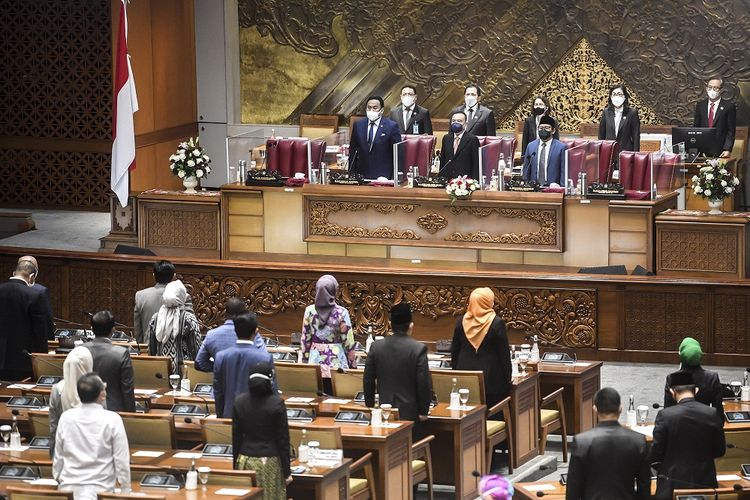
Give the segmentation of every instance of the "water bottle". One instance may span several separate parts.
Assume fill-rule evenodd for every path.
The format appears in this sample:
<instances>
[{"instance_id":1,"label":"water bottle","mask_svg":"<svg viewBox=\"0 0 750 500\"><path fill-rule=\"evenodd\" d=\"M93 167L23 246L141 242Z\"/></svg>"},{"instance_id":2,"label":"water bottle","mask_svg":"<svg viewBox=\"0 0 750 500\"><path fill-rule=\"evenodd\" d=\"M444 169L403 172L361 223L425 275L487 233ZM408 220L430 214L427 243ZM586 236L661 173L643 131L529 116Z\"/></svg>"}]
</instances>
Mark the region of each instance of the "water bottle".
<instances>
[{"instance_id":1,"label":"water bottle","mask_svg":"<svg viewBox=\"0 0 750 500\"><path fill-rule=\"evenodd\" d=\"M533 362L539 362L540 358L540 354L538 344L537 336L535 334L533 337L533 345L531 350L530 361Z\"/></svg>"},{"instance_id":2,"label":"water bottle","mask_svg":"<svg viewBox=\"0 0 750 500\"><path fill-rule=\"evenodd\" d=\"M430 173L435 175L439 174L440 168L440 163L439 154L436 152L435 156L434 156Z\"/></svg>"},{"instance_id":3,"label":"water bottle","mask_svg":"<svg viewBox=\"0 0 750 500\"><path fill-rule=\"evenodd\" d=\"M629 404L626 416L626 425L630 427L635 427L637 422L636 411L634 401L634 396L631 394L629 398Z\"/></svg>"},{"instance_id":4,"label":"water bottle","mask_svg":"<svg viewBox=\"0 0 750 500\"><path fill-rule=\"evenodd\" d=\"M457 409L460 407L460 399L458 390L457 379L453 377L452 382L452 386L450 394L450 408Z\"/></svg>"},{"instance_id":5,"label":"water bottle","mask_svg":"<svg viewBox=\"0 0 750 500\"><path fill-rule=\"evenodd\" d=\"M307 463L309 459L309 453L308 455L309 450L307 437L306 432L307 434L307 429L302 429L302 435L299 446L298 451L298 461L301 463Z\"/></svg>"},{"instance_id":6,"label":"water bottle","mask_svg":"<svg viewBox=\"0 0 750 500\"><path fill-rule=\"evenodd\" d=\"M270 139L274 140L276 139L275 130L276 129L272 129L272 130L271 134Z\"/></svg>"},{"instance_id":7,"label":"water bottle","mask_svg":"<svg viewBox=\"0 0 750 500\"><path fill-rule=\"evenodd\" d=\"M197 489L197 483L198 479L197 476L198 476L195 465L195 461L193 458L190 469L186 474L185 487L186 490L193 490Z\"/></svg>"},{"instance_id":8,"label":"water bottle","mask_svg":"<svg viewBox=\"0 0 750 500\"><path fill-rule=\"evenodd\" d=\"M743 386L747 386L750 385L750 367L749 367L745 369L743 380Z\"/></svg>"},{"instance_id":9,"label":"water bottle","mask_svg":"<svg viewBox=\"0 0 750 500\"><path fill-rule=\"evenodd\" d=\"M512 345L511 348L511 353L510 353L512 369L512 377L515 377L519 375L518 366L516 358L515 349L515 345Z\"/></svg>"},{"instance_id":10,"label":"water bottle","mask_svg":"<svg viewBox=\"0 0 750 500\"><path fill-rule=\"evenodd\" d=\"M504 157L504 153L500 153L499 157L498 166L498 186L497 191L504 191L504 182L505 172L508 167Z\"/></svg>"},{"instance_id":11,"label":"water bottle","mask_svg":"<svg viewBox=\"0 0 750 500\"><path fill-rule=\"evenodd\" d=\"M382 411L380 407L380 403L379 394L375 392L374 401L374 406L371 412L371 426L376 427L382 427Z\"/></svg>"},{"instance_id":12,"label":"water bottle","mask_svg":"<svg viewBox=\"0 0 750 500\"><path fill-rule=\"evenodd\" d=\"M17 450L21 449L21 438L17 423L17 419L16 415L13 415L12 422L12 426L10 436L10 449Z\"/></svg>"}]
</instances>

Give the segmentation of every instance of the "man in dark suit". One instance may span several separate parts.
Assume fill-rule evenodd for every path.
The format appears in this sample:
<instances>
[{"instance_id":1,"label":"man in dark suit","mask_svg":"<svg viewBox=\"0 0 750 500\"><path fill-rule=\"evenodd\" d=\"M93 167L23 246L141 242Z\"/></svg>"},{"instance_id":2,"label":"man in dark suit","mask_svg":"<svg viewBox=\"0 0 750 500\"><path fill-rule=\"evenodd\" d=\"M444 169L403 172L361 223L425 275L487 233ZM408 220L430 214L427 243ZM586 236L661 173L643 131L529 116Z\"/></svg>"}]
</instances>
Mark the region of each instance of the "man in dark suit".
<instances>
[{"instance_id":1,"label":"man in dark suit","mask_svg":"<svg viewBox=\"0 0 750 500\"><path fill-rule=\"evenodd\" d=\"M427 419L432 392L426 346L412 339L413 324L411 311L408 303L402 302L392 308L390 314L393 335L373 343L368 354L364 370L363 387L365 395L365 402L368 407L373 407L375 392L379 394L380 404L387 403L399 409L400 419L413 421L415 425L413 434L418 435L419 422Z\"/></svg>"},{"instance_id":2,"label":"man in dark suit","mask_svg":"<svg viewBox=\"0 0 750 500\"><path fill-rule=\"evenodd\" d=\"M714 459L725 455L725 438L722 424L716 417L715 410L695 401L695 387L692 373L685 371L678 371L670 375L670 390L678 405L661 410L656 417L651 454L652 465L658 472L656 499L671 499L675 489L717 488L717 483Z\"/></svg>"},{"instance_id":3,"label":"man in dark suit","mask_svg":"<svg viewBox=\"0 0 750 500\"><path fill-rule=\"evenodd\" d=\"M451 113L459 112L464 112L467 118L466 124L466 131L476 136L496 136L496 131L495 120L493 111L486 107L479 104L481 97L481 89L476 83L470 83L465 88L465 103L453 109Z\"/></svg>"},{"instance_id":4,"label":"man in dark suit","mask_svg":"<svg viewBox=\"0 0 750 500\"><path fill-rule=\"evenodd\" d=\"M442 145L440 153L441 176L451 178L467 175L471 178L479 180L479 142L477 137L466 131L466 114L458 110L451 116L451 131L443 137Z\"/></svg>"},{"instance_id":5,"label":"man in dark suit","mask_svg":"<svg viewBox=\"0 0 750 500\"><path fill-rule=\"evenodd\" d=\"M45 304L48 310L47 336L48 340L54 340L55 336L55 329L51 304L48 288L37 282L39 274L39 266L36 258L30 255L26 255L18 258L18 263L25 261L31 262L37 270L36 274L32 277L32 288L33 288L42 292L45 298Z\"/></svg>"},{"instance_id":6,"label":"man in dark suit","mask_svg":"<svg viewBox=\"0 0 750 500\"><path fill-rule=\"evenodd\" d=\"M535 181L544 186L559 187L565 184L564 162L566 145L553 137L554 127L554 120L546 115L541 118L537 129L539 138L529 143L523 157L522 179L526 181Z\"/></svg>"},{"instance_id":7,"label":"man in dark suit","mask_svg":"<svg viewBox=\"0 0 750 500\"><path fill-rule=\"evenodd\" d=\"M621 426L618 421L621 412L620 395L612 388L606 387L597 392L594 399L594 409L598 416L598 423L596 427L575 436L574 444L569 466L566 490L566 500L625 500L646 499L650 497L650 485L651 479L648 449L644 435Z\"/></svg>"},{"instance_id":8,"label":"man in dark suit","mask_svg":"<svg viewBox=\"0 0 750 500\"><path fill-rule=\"evenodd\" d=\"M153 271L155 282L154 286L141 290L137 291L135 296L134 319L134 336L139 343L149 344L149 324L154 314L161 308L163 295L166 285L174 279L175 271L174 264L166 260L162 260L155 263ZM185 303L186 310L193 312L193 307L191 296L188 293Z\"/></svg>"},{"instance_id":9,"label":"man in dark suit","mask_svg":"<svg viewBox=\"0 0 750 500\"><path fill-rule=\"evenodd\" d=\"M134 383L134 376L132 364L128 347L113 344L110 338L115 325L115 318L109 310L103 310L94 314L91 319L91 324L95 337L92 342L84 344L90 351L93 359L93 371L98 373L102 380L107 383L107 396L106 401L108 410L131 412L135 412Z\"/></svg>"},{"instance_id":10,"label":"man in dark suit","mask_svg":"<svg viewBox=\"0 0 750 500\"><path fill-rule=\"evenodd\" d=\"M255 313L247 312L234 317L234 327L237 338L235 345L217 353L214 364L214 380L213 384L216 412L218 418L231 418L235 397L248 391L248 378L251 372L251 368L258 363L264 362L269 363L273 368L273 356L263 348L258 347L253 340L257 332L257 317ZM276 380L274 376L273 385L274 389L277 389Z\"/></svg>"},{"instance_id":11,"label":"man in dark suit","mask_svg":"<svg viewBox=\"0 0 750 500\"><path fill-rule=\"evenodd\" d=\"M401 142L401 135L397 123L383 116L384 100L379 96L370 96L367 101L366 109L367 119L358 120L354 125L350 142L350 171L358 173L367 179L374 179L381 177L393 179L393 145Z\"/></svg>"},{"instance_id":12,"label":"man in dark suit","mask_svg":"<svg viewBox=\"0 0 750 500\"><path fill-rule=\"evenodd\" d=\"M391 110L390 119L398 124L401 134L408 134L419 135L421 134L432 135L433 131L430 114L429 110L416 104L416 100L417 96L415 87L411 85L404 85L401 90L401 104Z\"/></svg>"},{"instance_id":13,"label":"man in dark suit","mask_svg":"<svg viewBox=\"0 0 750 500\"><path fill-rule=\"evenodd\" d=\"M724 157L729 157L735 141L736 123L736 106L733 100L722 99L721 95L723 88L723 78L715 77L709 80L706 87L707 97L696 104L693 127L717 128L717 139L713 153Z\"/></svg>"},{"instance_id":14,"label":"man in dark suit","mask_svg":"<svg viewBox=\"0 0 750 500\"><path fill-rule=\"evenodd\" d=\"M20 380L33 375L30 357L25 353L32 352L48 352L47 331L51 318L43 292L31 286L38 269L29 261L22 261L17 264L12 277L6 282L0 285L0 379L9 380Z\"/></svg>"},{"instance_id":15,"label":"man in dark suit","mask_svg":"<svg viewBox=\"0 0 750 500\"><path fill-rule=\"evenodd\" d=\"M698 341L690 337L685 337L679 347L679 356L681 363L680 370L692 373L694 384L696 388L695 400L702 403L713 407L716 411L718 420L723 424L724 416L722 392L721 384L717 373L702 369L701 362L703 353ZM676 402L670 390L671 385L670 374L666 379L664 402L664 407L674 406Z\"/></svg>"}]
</instances>

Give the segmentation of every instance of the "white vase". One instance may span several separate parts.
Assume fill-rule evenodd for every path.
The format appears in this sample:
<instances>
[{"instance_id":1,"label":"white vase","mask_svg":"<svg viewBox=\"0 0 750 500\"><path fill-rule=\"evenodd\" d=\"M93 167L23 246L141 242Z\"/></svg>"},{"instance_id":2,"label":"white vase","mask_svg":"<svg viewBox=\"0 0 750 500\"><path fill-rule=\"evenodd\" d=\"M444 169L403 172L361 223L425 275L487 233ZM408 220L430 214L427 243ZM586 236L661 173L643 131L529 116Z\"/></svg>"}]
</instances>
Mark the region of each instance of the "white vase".
<instances>
[{"instance_id":1,"label":"white vase","mask_svg":"<svg viewBox=\"0 0 750 500\"><path fill-rule=\"evenodd\" d=\"M723 199L716 199L712 198L707 200L708 201L708 205L710 209L708 213L713 215L717 215L722 213L721 207L723 203Z\"/></svg>"},{"instance_id":2,"label":"white vase","mask_svg":"<svg viewBox=\"0 0 750 500\"><path fill-rule=\"evenodd\" d=\"M194 188L198 186L198 179L194 176L187 176L183 178L183 184L185 188L186 188L184 192L188 194L194 194L197 192Z\"/></svg>"}]
</instances>

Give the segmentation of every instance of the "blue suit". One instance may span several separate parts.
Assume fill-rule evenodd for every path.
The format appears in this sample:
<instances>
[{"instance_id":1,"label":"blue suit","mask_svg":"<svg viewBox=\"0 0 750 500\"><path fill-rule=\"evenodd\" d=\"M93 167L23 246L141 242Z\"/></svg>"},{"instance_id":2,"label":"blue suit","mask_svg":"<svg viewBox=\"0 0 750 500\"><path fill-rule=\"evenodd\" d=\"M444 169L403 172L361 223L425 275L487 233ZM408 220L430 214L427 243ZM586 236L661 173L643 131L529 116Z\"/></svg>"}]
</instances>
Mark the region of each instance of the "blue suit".
<instances>
[{"instance_id":1,"label":"blue suit","mask_svg":"<svg viewBox=\"0 0 750 500\"><path fill-rule=\"evenodd\" d=\"M234 400L238 395L248 391L248 380L252 367L259 362L269 362L273 367L273 356L264 349L260 349L251 341L241 340L236 342L234 346L217 353L214 364L214 377L213 388L217 418L231 417ZM272 386L277 389L275 377Z\"/></svg>"},{"instance_id":2,"label":"blue suit","mask_svg":"<svg viewBox=\"0 0 750 500\"><path fill-rule=\"evenodd\" d=\"M366 118L356 121L353 127L349 154L350 162L355 162L352 169L367 179L374 179L381 176L389 179L393 179L393 145L401 141L401 134L397 123L385 117L381 117L378 127L374 130L372 147L368 143L367 138L370 121Z\"/></svg>"},{"instance_id":3,"label":"blue suit","mask_svg":"<svg viewBox=\"0 0 750 500\"><path fill-rule=\"evenodd\" d=\"M233 320L229 319L222 325L208 331L195 359L195 368L200 371L209 372L213 372L214 361L219 352L235 346L237 339L234 327ZM254 344L261 350L265 350L265 342L259 333L255 333Z\"/></svg>"},{"instance_id":4,"label":"blue suit","mask_svg":"<svg viewBox=\"0 0 750 500\"><path fill-rule=\"evenodd\" d=\"M564 143L553 138L549 144L549 152L547 160L545 186L555 182L561 186L565 186L564 171L565 151L567 147ZM538 165L540 144L540 140L536 139L528 144L526 151L524 153L524 167L522 173L523 180L528 181L538 181Z\"/></svg>"}]
</instances>

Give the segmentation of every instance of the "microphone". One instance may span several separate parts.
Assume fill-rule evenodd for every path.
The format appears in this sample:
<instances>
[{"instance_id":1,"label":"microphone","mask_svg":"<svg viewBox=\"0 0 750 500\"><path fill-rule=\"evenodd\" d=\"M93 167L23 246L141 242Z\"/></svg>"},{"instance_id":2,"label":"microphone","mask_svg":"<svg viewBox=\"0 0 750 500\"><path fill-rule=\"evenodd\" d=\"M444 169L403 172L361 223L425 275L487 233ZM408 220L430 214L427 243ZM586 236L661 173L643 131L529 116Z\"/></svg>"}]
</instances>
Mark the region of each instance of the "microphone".
<instances>
[{"instance_id":1,"label":"microphone","mask_svg":"<svg viewBox=\"0 0 750 500\"><path fill-rule=\"evenodd\" d=\"M482 476L480 472L476 470L473 470L471 473L473 477L477 478L481 478L481 476Z\"/></svg>"},{"instance_id":2,"label":"microphone","mask_svg":"<svg viewBox=\"0 0 750 500\"><path fill-rule=\"evenodd\" d=\"M354 151L354 153L352 156L349 161L348 172L350 176L351 176L358 173L358 158L360 150L359 147Z\"/></svg>"},{"instance_id":3,"label":"microphone","mask_svg":"<svg viewBox=\"0 0 750 500\"><path fill-rule=\"evenodd\" d=\"M65 323L71 325L82 327L86 329L90 328L90 325L85 324L76 322L62 318L54 317L53 315L53 321L58 322Z\"/></svg>"},{"instance_id":4,"label":"microphone","mask_svg":"<svg viewBox=\"0 0 750 500\"><path fill-rule=\"evenodd\" d=\"M171 388L171 386L169 383L169 382L168 378L165 378L165 377L162 373L158 372L154 374L155 378L159 379L160 380L166 380L167 382L167 387Z\"/></svg>"},{"instance_id":5,"label":"microphone","mask_svg":"<svg viewBox=\"0 0 750 500\"><path fill-rule=\"evenodd\" d=\"M746 448L741 446L739 446L733 443L726 443L726 448L729 449L736 449L748 452L750 452L750 448Z\"/></svg>"},{"instance_id":6,"label":"microphone","mask_svg":"<svg viewBox=\"0 0 750 500\"><path fill-rule=\"evenodd\" d=\"M657 474L657 478L670 481L674 483L679 483L685 486L690 488L709 489L713 490L714 494L716 493L716 488L712 485L708 485L697 483L692 482L679 479L673 478L664 474Z\"/></svg>"},{"instance_id":7,"label":"microphone","mask_svg":"<svg viewBox=\"0 0 750 500\"><path fill-rule=\"evenodd\" d=\"M452 163L453 159L449 159L439 170L437 176L441 176L441 175L446 168Z\"/></svg>"},{"instance_id":8,"label":"microphone","mask_svg":"<svg viewBox=\"0 0 750 500\"><path fill-rule=\"evenodd\" d=\"M534 153L524 155L523 157L522 166L522 176L527 166L530 166L531 161L536 155L536 151L532 152Z\"/></svg>"},{"instance_id":9,"label":"microphone","mask_svg":"<svg viewBox=\"0 0 750 500\"><path fill-rule=\"evenodd\" d=\"M192 392L190 397L195 397L199 399L204 403L206 414L206 416L210 415L211 413L208 400L204 397L200 395ZM185 422L189 423L191 422L187 422L187 417Z\"/></svg>"},{"instance_id":10,"label":"microphone","mask_svg":"<svg viewBox=\"0 0 750 500\"><path fill-rule=\"evenodd\" d=\"M543 497L545 496L545 492L541 491L537 491L536 494L537 497Z\"/></svg>"},{"instance_id":11,"label":"microphone","mask_svg":"<svg viewBox=\"0 0 750 500\"><path fill-rule=\"evenodd\" d=\"M664 408L664 405L657 403L653 403L652 406L653 410L654 409Z\"/></svg>"}]
</instances>

